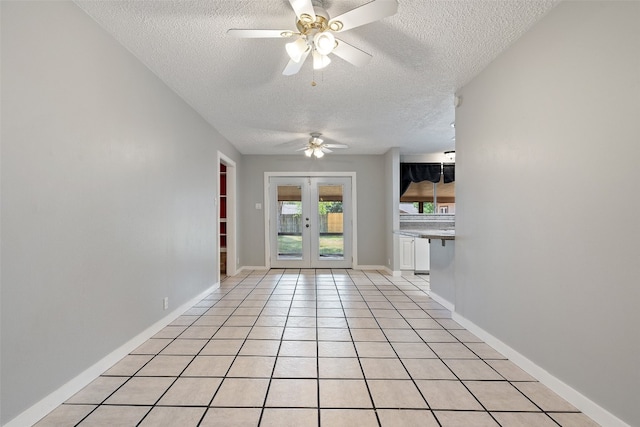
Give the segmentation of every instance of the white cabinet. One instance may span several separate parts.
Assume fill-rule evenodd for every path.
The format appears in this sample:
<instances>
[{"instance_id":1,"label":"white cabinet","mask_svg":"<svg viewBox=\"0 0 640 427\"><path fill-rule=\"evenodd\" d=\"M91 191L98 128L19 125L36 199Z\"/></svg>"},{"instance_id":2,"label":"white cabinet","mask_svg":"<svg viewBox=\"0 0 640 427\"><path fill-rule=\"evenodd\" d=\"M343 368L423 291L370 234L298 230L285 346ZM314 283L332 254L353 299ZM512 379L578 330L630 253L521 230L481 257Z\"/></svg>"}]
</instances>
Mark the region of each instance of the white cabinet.
<instances>
[{"instance_id":1,"label":"white cabinet","mask_svg":"<svg viewBox=\"0 0 640 427\"><path fill-rule=\"evenodd\" d=\"M416 272L426 272L430 270L430 246L429 239L419 238L415 238L415 259L414 264Z\"/></svg>"},{"instance_id":2,"label":"white cabinet","mask_svg":"<svg viewBox=\"0 0 640 427\"><path fill-rule=\"evenodd\" d=\"M399 237L399 244L400 266L400 270L414 270L414 250L414 237Z\"/></svg>"}]
</instances>

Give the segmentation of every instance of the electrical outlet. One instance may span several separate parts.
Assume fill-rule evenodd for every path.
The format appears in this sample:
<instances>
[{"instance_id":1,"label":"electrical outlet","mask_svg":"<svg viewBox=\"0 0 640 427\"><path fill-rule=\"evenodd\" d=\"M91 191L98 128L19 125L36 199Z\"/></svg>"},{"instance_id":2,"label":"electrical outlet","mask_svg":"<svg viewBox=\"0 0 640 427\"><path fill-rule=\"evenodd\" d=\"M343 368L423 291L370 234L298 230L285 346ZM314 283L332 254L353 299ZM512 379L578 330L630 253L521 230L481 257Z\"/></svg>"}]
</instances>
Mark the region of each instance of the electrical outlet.
<instances>
[{"instance_id":1,"label":"electrical outlet","mask_svg":"<svg viewBox=\"0 0 640 427\"><path fill-rule=\"evenodd\" d=\"M170 298L166 297L164 298L163 299L163 309L166 310L169 308L169 299Z\"/></svg>"}]
</instances>

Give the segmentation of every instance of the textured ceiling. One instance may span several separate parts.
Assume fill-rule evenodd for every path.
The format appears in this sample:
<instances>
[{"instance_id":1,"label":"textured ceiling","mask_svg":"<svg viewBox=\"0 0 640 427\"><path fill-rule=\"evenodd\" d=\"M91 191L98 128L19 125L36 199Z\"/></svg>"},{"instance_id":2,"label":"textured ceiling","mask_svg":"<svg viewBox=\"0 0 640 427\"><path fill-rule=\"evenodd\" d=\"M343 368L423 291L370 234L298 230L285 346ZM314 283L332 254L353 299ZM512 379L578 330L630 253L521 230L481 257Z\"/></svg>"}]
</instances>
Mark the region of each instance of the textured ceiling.
<instances>
[{"instance_id":1,"label":"textured ceiling","mask_svg":"<svg viewBox=\"0 0 640 427\"><path fill-rule=\"evenodd\" d=\"M370 63L360 69L334 56L331 65L314 73L309 59L297 76L285 77L281 73L288 61L284 39L238 39L225 34L229 28L256 28L295 29L295 15L288 0L87 1L77 0L77 4L137 57L198 112L243 154L291 154L308 139L310 131L322 132L327 141L349 144L344 154L382 154L391 147L400 147L401 154L425 154L454 149L454 94L555 5L558 0L399 0L398 13L391 17L342 33L339 38L373 55ZM368 0L324 0L324 8L333 17L363 4Z\"/></svg>"}]
</instances>

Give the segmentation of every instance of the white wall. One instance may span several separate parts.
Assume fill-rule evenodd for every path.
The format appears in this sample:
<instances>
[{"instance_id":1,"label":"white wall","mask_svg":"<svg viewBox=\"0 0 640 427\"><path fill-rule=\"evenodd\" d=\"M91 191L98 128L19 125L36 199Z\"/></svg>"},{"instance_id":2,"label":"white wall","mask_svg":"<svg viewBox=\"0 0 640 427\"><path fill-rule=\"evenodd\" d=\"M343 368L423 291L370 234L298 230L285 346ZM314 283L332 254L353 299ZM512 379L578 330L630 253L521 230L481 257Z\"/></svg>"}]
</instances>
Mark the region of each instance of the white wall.
<instances>
[{"instance_id":1,"label":"white wall","mask_svg":"<svg viewBox=\"0 0 640 427\"><path fill-rule=\"evenodd\" d=\"M97 26L91 18L70 2L2 2L2 183L1 396L3 425L163 317L162 298L168 295L171 308L181 305L215 284L217 266L214 198L217 184L216 165L217 149L237 160L239 154L211 127L126 50Z\"/></svg>"},{"instance_id":2,"label":"white wall","mask_svg":"<svg viewBox=\"0 0 640 427\"><path fill-rule=\"evenodd\" d=\"M359 265L373 265L380 266L386 264L385 207L385 173L384 156L370 155L360 156L331 153L321 159L307 158L303 155L269 156L247 155L243 157L243 171L239 176L239 218L241 226L240 237L243 254L240 260L240 266L265 266L264 235L264 210L255 210L255 203L264 203L264 172L356 172L358 228L357 257Z\"/></svg>"},{"instance_id":3,"label":"white wall","mask_svg":"<svg viewBox=\"0 0 640 427\"><path fill-rule=\"evenodd\" d=\"M387 236L386 253L387 259L385 265L389 270L399 273L400 269L399 250L398 236L394 235L393 231L399 229L400 223L400 212L399 208L400 192L400 161L399 148L391 148L385 155L385 210L386 214L385 221L385 235Z\"/></svg>"},{"instance_id":4,"label":"white wall","mask_svg":"<svg viewBox=\"0 0 640 427\"><path fill-rule=\"evenodd\" d=\"M455 262L456 292L455 306L460 315L484 329L583 395L630 425L640 425L640 332L640 287L637 280L640 276L640 192L636 189L640 174L640 2L563 2L459 92L463 103L457 110L456 249Z\"/></svg>"}]
</instances>

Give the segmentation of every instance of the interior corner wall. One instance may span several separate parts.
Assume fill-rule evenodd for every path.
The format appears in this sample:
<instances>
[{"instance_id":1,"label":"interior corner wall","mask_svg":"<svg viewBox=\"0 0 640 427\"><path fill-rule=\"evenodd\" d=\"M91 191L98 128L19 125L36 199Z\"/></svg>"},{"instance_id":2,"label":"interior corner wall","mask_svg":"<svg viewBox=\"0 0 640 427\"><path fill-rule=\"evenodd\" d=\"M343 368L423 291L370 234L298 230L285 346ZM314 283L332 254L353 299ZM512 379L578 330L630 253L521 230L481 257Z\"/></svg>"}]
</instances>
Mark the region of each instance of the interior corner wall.
<instances>
[{"instance_id":1,"label":"interior corner wall","mask_svg":"<svg viewBox=\"0 0 640 427\"><path fill-rule=\"evenodd\" d=\"M2 99L1 220L2 231L1 312L1 425L7 423L167 315L161 300L169 296L170 310L185 303L214 285L217 272L215 206L217 149L238 160L240 154L180 98L72 2L1 2Z\"/></svg>"},{"instance_id":2,"label":"interior corner wall","mask_svg":"<svg viewBox=\"0 0 640 427\"><path fill-rule=\"evenodd\" d=\"M640 143L640 2L597 1L593 2L562 2L459 92L463 102L456 112L457 153L456 188L456 311L628 425L640 425L640 371L639 367L640 339L636 326L640 324L640 243L640 194L635 187L640 180Z\"/></svg>"},{"instance_id":3,"label":"interior corner wall","mask_svg":"<svg viewBox=\"0 0 640 427\"><path fill-rule=\"evenodd\" d=\"M303 155L243 155L243 172L239 177L240 192L238 209L242 226L241 245L244 253L240 261L240 266L265 267L265 247L264 210L255 209L256 202L264 205L264 172L356 172L357 200L357 223L358 231L357 252L358 265L372 265L381 266L386 264L386 240L381 230L385 230L385 190L384 159L383 155L347 155L335 152L320 159L308 158Z\"/></svg>"}]
</instances>

